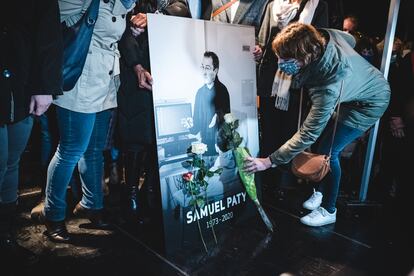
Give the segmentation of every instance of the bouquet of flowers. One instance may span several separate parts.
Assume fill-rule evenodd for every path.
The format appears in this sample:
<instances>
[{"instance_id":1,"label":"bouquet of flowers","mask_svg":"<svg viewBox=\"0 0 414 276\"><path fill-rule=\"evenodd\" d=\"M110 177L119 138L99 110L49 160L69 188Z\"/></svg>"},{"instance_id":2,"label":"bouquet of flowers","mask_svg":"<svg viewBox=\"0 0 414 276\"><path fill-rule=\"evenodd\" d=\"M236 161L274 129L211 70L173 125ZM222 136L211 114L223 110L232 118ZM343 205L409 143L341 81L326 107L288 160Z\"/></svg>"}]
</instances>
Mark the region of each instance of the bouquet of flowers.
<instances>
[{"instance_id":1,"label":"bouquet of flowers","mask_svg":"<svg viewBox=\"0 0 414 276\"><path fill-rule=\"evenodd\" d=\"M269 231L273 232L273 225L262 207L258 199L257 195L256 186L254 178L254 174L249 174L244 171L244 161L250 154L247 148L240 146L243 139L237 131L237 129L239 126L239 120L235 118L233 114L229 113L224 116L224 122L220 128L218 134L218 145L221 151L225 151L232 150L234 154L240 177L243 184L246 189L246 191L255 204L265 224Z\"/></svg>"},{"instance_id":2,"label":"bouquet of flowers","mask_svg":"<svg viewBox=\"0 0 414 276\"><path fill-rule=\"evenodd\" d=\"M190 203L194 208L202 208L208 203L207 194L208 181L207 180L215 175L220 175L222 171L222 167L215 170L210 170L206 165L204 160L202 156L207 150L207 145L202 143L195 143L188 149L192 155L192 160L188 161L187 162L190 168L190 171L182 175L182 179L185 186L185 190L191 198ZM208 252L201 230L199 220L197 220L200 235L206 252ZM216 244L217 240L215 233L213 225L212 227L212 231ZM212 215L209 212L210 220Z\"/></svg>"}]
</instances>

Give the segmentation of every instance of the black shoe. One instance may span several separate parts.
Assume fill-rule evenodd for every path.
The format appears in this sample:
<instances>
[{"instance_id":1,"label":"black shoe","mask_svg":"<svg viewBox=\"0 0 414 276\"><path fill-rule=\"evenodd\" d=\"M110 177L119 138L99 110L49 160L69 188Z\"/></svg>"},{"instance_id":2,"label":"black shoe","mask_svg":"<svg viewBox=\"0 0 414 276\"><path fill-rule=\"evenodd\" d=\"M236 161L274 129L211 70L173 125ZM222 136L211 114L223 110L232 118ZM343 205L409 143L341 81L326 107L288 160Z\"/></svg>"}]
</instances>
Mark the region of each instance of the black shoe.
<instances>
[{"instance_id":1,"label":"black shoe","mask_svg":"<svg viewBox=\"0 0 414 276\"><path fill-rule=\"evenodd\" d=\"M56 221L58 222L50 221L44 218L44 224L46 227L46 234L51 241L56 242L67 242L71 239L70 238L68 231L67 232L65 221Z\"/></svg>"},{"instance_id":2,"label":"black shoe","mask_svg":"<svg viewBox=\"0 0 414 276\"><path fill-rule=\"evenodd\" d=\"M78 217L83 217L89 219L91 223L94 228L102 229L106 229L110 227L110 225L104 218L104 214L103 209L95 210L88 209L84 207L79 203L74 207L73 214Z\"/></svg>"}]
</instances>

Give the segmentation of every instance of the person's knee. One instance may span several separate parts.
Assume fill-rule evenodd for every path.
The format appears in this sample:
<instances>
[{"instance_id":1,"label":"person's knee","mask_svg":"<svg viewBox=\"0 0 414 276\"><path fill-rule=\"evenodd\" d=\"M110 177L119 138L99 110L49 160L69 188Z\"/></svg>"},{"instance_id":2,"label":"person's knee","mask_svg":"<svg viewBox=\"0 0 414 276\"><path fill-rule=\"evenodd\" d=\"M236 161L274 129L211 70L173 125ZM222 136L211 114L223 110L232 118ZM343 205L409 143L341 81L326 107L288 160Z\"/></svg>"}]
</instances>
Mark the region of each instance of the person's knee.
<instances>
[{"instance_id":1,"label":"person's knee","mask_svg":"<svg viewBox=\"0 0 414 276\"><path fill-rule=\"evenodd\" d=\"M56 152L55 157L61 162L73 163L75 164L80 160L83 155L85 151L81 148L77 147L73 147L67 146L63 147L59 146Z\"/></svg>"}]
</instances>

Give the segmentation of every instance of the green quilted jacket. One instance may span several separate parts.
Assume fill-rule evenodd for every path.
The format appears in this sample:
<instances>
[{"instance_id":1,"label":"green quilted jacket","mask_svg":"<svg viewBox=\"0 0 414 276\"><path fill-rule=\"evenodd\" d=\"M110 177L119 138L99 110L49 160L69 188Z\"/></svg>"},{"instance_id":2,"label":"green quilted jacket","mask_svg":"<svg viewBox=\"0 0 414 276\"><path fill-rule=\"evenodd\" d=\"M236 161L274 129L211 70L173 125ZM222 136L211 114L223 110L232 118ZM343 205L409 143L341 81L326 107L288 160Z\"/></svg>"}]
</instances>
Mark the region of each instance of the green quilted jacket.
<instances>
[{"instance_id":1,"label":"green quilted jacket","mask_svg":"<svg viewBox=\"0 0 414 276\"><path fill-rule=\"evenodd\" d=\"M388 105L390 97L390 88L388 83L381 72L371 65L354 50L355 40L351 35L341 31L330 29L321 30L329 37L325 52L322 57L303 68L302 72L295 77L292 84L295 87L304 87L308 93L312 104L310 111L300 128L290 140L269 156L273 164L278 165L287 163L298 154L313 144L321 134L332 115L339 100L341 83L344 83L342 95L340 100L341 104L338 120L345 125L365 131L370 127L382 116Z\"/></svg>"}]
</instances>

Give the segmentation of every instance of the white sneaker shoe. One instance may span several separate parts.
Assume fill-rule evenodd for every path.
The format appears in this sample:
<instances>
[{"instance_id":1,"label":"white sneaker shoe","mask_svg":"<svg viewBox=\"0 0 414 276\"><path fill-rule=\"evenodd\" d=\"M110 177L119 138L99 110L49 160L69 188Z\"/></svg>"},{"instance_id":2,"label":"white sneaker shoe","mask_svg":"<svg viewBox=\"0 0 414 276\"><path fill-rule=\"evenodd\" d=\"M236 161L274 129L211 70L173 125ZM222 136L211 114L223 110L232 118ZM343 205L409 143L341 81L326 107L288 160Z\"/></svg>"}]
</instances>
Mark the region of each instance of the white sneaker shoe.
<instances>
[{"instance_id":1,"label":"white sneaker shoe","mask_svg":"<svg viewBox=\"0 0 414 276\"><path fill-rule=\"evenodd\" d=\"M331 224L336 222L336 211L332 214L331 214L322 207L318 207L318 208L314 210L309 214L301 218L300 221L304 224L310 226L315 226L313 227L328 225L326 224Z\"/></svg>"},{"instance_id":2,"label":"white sneaker shoe","mask_svg":"<svg viewBox=\"0 0 414 276\"><path fill-rule=\"evenodd\" d=\"M303 208L307 209L312 211L318 208L321 204L323 195L319 192L314 189L312 190L314 191L311 197L303 203Z\"/></svg>"}]
</instances>

